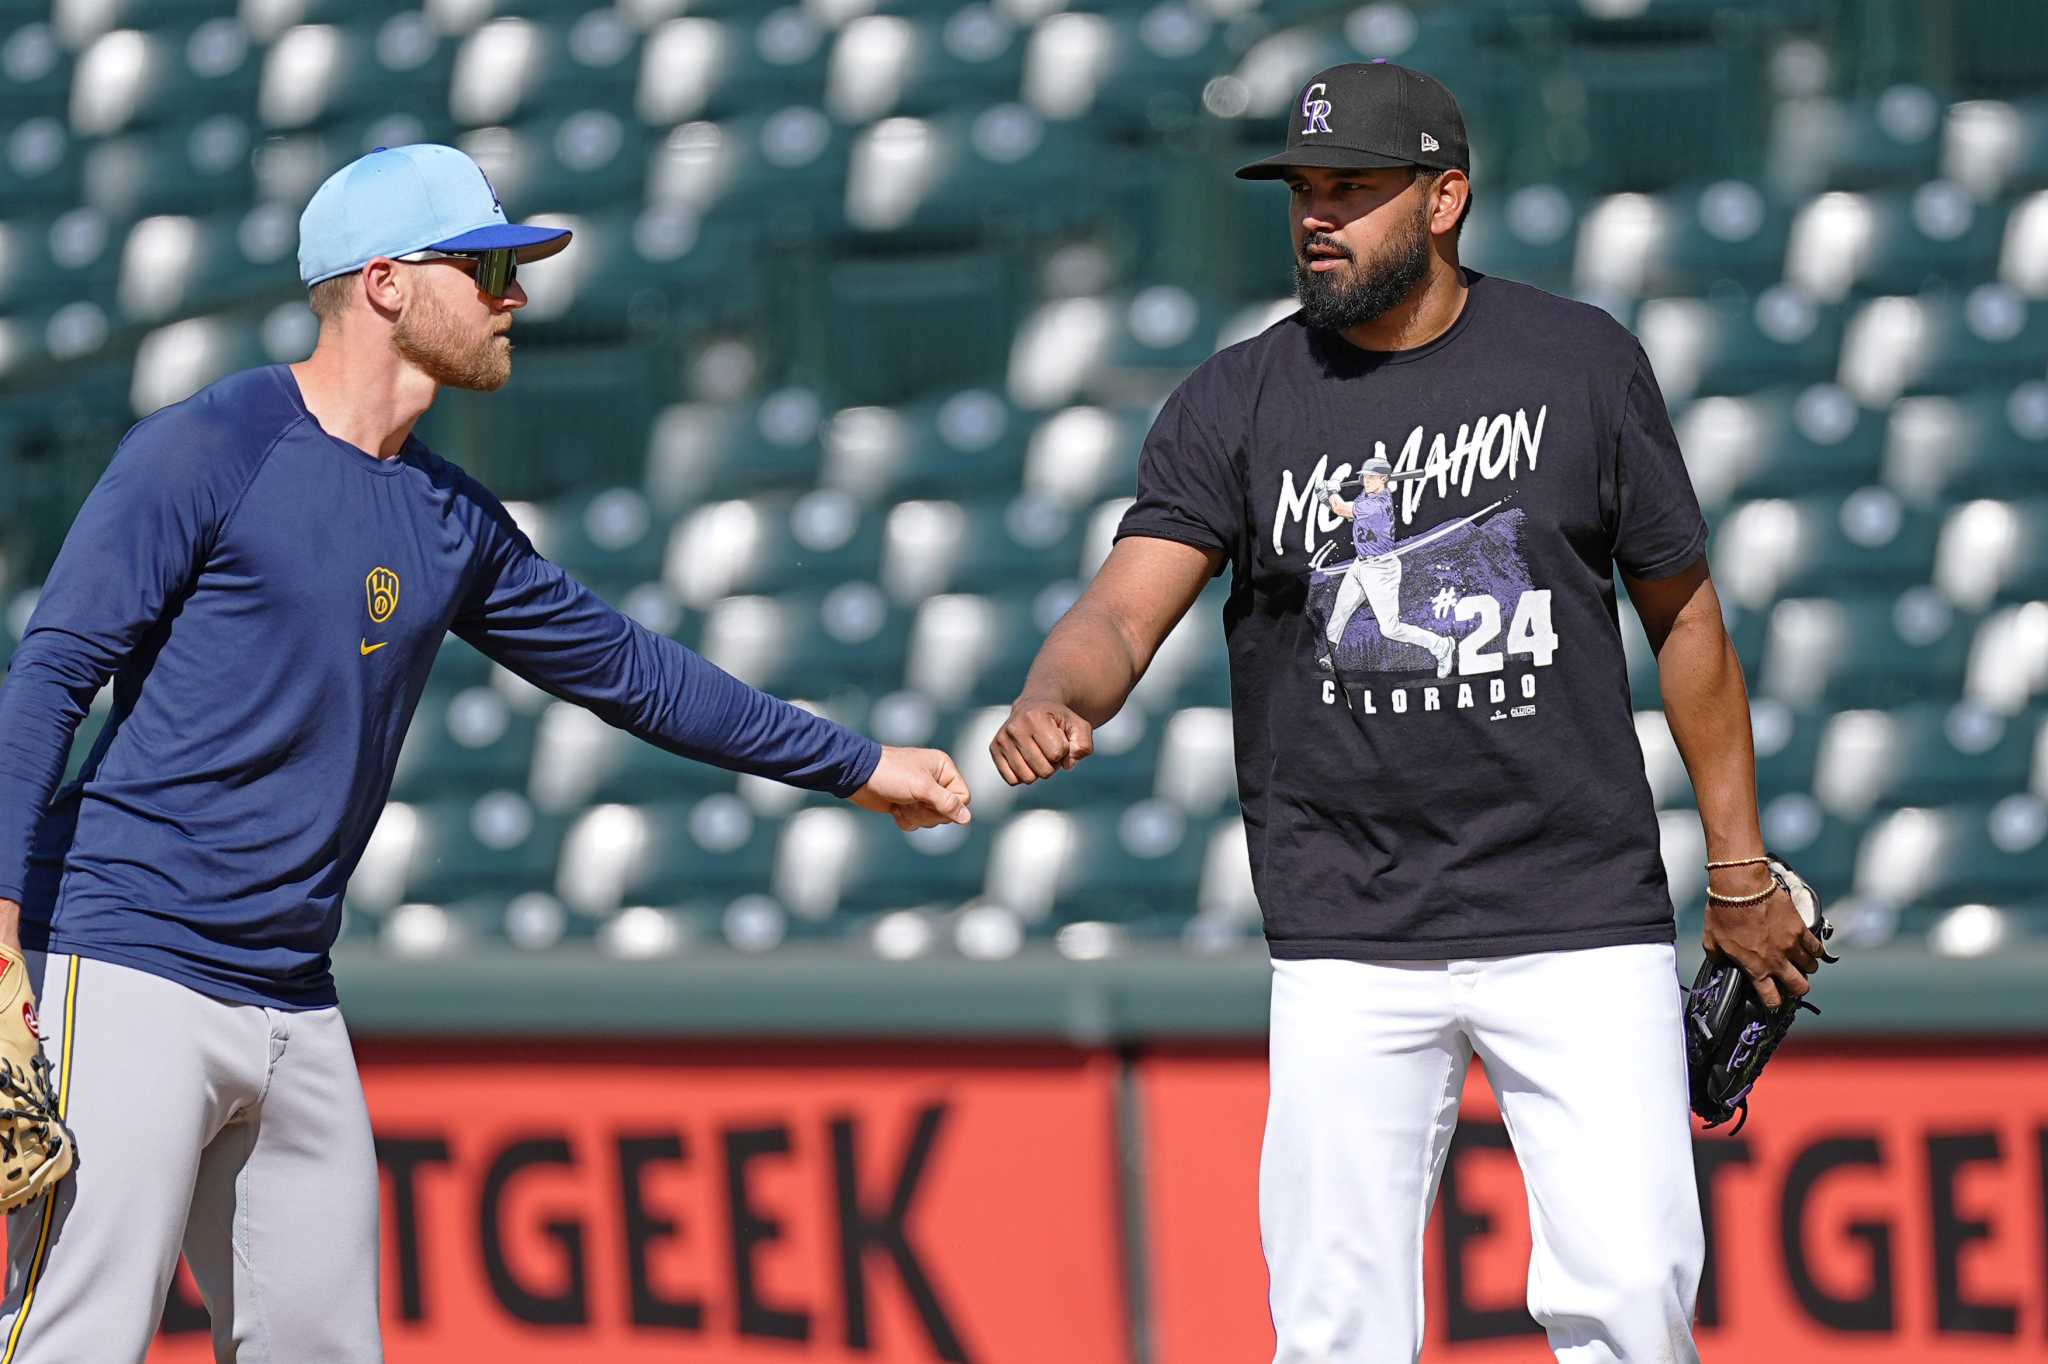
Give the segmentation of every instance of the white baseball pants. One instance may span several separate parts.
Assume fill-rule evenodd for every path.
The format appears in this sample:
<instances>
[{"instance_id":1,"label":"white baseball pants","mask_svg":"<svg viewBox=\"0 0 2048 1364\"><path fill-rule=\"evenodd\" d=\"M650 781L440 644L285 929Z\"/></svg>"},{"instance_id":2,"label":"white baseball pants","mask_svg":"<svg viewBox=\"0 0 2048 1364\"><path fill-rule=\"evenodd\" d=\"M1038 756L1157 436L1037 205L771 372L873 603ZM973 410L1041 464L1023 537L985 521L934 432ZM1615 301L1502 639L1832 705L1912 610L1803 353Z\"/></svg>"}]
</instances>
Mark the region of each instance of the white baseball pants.
<instances>
[{"instance_id":1,"label":"white baseball pants","mask_svg":"<svg viewBox=\"0 0 2048 1364\"><path fill-rule=\"evenodd\" d=\"M1468 1063L1476 1051L1499 1102L1528 1190L1533 1246L1526 1302L1561 1364L1697 1364L1690 1324L1703 1257L1703 1235L1694 1179L1675 952L1670 945L1631 945L1446 962L1368 963L1329 959L1274 962L1270 1041L1270 1100L1260 1174L1261 1219L1279 1364L1415 1364L1423 1344L1422 1238L1456 1121Z\"/></svg>"},{"instance_id":2,"label":"white baseball pants","mask_svg":"<svg viewBox=\"0 0 2048 1364\"><path fill-rule=\"evenodd\" d=\"M1399 597L1402 574L1401 560L1391 554L1356 561L1341 580L1325 637L1333 645L1340 643L1350 619L1362 601L1371 608L1383 638L1408 643L1436 652L1447 637L1402 621L1399 615Z\"/></svg>"},{"instance_id":3,"label":"white baseball pants","mask_svg":"<svg viewBox=\"0 0 2048 1364\"><path fill-rule=\"evenodd\" d=\"M98 960L32 952L45 1050L60 1085L60 1109L77 1142L77 1166L53 1191L9 1216L7 1294L0 1312L0 1364L142 1364L183 1249L212 1318L215 1359L230 1364L373 1364L381 1358L378 1312L378 1178L369 1118L346 1029L337 1008L292 1012L221 1002L149 973Z\"/></svg>"}]
</instances>

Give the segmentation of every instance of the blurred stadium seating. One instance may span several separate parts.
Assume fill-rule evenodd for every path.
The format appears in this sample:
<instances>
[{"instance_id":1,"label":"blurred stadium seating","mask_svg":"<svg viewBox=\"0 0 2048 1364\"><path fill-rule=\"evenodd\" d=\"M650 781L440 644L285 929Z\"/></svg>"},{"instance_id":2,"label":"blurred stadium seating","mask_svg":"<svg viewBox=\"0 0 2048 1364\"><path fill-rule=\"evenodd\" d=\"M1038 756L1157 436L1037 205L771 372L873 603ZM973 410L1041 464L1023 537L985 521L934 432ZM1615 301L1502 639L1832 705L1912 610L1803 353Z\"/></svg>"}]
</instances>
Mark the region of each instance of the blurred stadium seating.
<instances>
[{"instance_id":1,"label":"blurred stadium seating","mask_svg":"<svg viewBox=\"0 0 2048 1364\"><path fill-rule=\"evenodd\" d=\"M1382 55L1436 71L1465 102L1477 164L1466 263L1594 301L1639 331L1655 363L1716 531L1712 558L1751 683L1766 838L1821 886L1862 942L1908 939L1966 955L2048 926L2048 27L2035 6L1996 0L1479 0L1457 5L1256 0L811 0L779 6L724 0L375 0L0 0L0 658L13 646L71 515L129 422L238 366L302 357L315 330L294 278L296 212L325 173L375 144L451 139L483 163L511 212L575 225L577 249L531 272L515 380L498 396L444 395L422 433L505 495L541 546L627 611L745 677L895 742L952 746L979 794L974 828L906 837L812 797L672 760L533 690L452 641L420 706L388 811L352 892L350 930L419 953L477 934L535 950L580 934L626 955L839 938L865 951L1002 957L1036 936L1083 956L1132 938L1225 947L1258 929L1233 791L1217 600L1198 606L1089 766L1046 788L1004 789L983 751L1037 644L1105 552L1151 412L1192 364L1286 310L1278 192L1229 179L1236 158L1274 144L1297 81L1326 61ZM1700 913L1700 834L1640 633L1627 622L1632 686L1681 916Z\"/></svg>"}]
</instances>

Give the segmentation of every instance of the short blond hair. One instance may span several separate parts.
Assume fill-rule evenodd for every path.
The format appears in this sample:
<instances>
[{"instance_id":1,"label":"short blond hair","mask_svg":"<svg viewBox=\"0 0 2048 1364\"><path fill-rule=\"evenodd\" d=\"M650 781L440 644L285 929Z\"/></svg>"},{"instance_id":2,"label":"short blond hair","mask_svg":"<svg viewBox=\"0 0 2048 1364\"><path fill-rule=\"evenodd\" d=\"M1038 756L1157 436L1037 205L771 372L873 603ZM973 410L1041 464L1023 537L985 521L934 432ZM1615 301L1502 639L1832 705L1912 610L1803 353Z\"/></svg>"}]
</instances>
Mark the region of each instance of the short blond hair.
<instances>
[{"instance_id":1,"label":"short blond hair","mask_svg":"<svg viewBox=\"0 0 2048 1364\"><path fill-rule=\"evenodd\" d=\"M308 305L322 324L337 320L345 310L355 287L357 271L320 281L309 288Z\"/></svg>"}]
</instances>

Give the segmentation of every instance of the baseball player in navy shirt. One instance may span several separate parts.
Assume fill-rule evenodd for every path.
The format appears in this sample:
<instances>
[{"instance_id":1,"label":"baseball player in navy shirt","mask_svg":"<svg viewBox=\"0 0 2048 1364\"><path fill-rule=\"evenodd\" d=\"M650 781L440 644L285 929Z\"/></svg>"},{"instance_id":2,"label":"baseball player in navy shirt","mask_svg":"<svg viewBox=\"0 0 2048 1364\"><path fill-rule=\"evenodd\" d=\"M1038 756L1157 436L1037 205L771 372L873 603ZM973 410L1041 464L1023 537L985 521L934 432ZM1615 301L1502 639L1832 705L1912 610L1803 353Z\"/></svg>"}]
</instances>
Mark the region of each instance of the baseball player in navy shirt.
<instances>
[{"instance_id":1,"label":"baseball player in navy shirt","mask_svg":"<svg viewBox=\"0 0 2048 1364\"><path fill-rule=\"evenodd\" d=\"M566 248L569 232L509 224L484 174L458 150L425 145L376 150L333 175L301 217L300 267L322 330L310 360L236 373L135 425L72 527L0 692L0 971L24 961L40 986L44 1040L78 1156L73 1173L10 1217L3 1364L107 1364L144 1358L182 1248L212 1314L217 1358L335 1364L379 1360L377 1177L370 1124L328 965L348 880L384 805L401 742L438 650L449 631L517 674L670 752L847 798L910 829L969 819L967 788L943 752L888 748L755 690L618 613L537 553L496 498L412 435L441 386L493 391L509 378L518 267ZM76 783L56 790L75 728L109 677L114 708Z\"/></svg>"}]
</instances>

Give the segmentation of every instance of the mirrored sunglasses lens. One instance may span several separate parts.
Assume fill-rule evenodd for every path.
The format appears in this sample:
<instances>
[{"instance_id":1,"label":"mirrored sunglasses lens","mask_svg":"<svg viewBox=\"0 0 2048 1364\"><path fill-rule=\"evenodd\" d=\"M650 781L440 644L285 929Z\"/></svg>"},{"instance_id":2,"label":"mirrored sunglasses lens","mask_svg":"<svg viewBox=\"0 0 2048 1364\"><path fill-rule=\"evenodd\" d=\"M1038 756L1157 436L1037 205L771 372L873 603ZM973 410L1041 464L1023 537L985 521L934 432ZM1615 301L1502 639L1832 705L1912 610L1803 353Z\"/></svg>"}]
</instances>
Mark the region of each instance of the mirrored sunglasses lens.
<instances>
[{"instance_id":1,"label":"mirrored sunglasses lens","mask_svg":"<svg viewBox=\"0 0 2048 1364\"><path fill-rule=\"evenodd\" d=\"M477 280L482 291L496 298L504 297L516 277L516 253L510 249L482 252L478 258Z\"/></svg>"}]
</instances>

